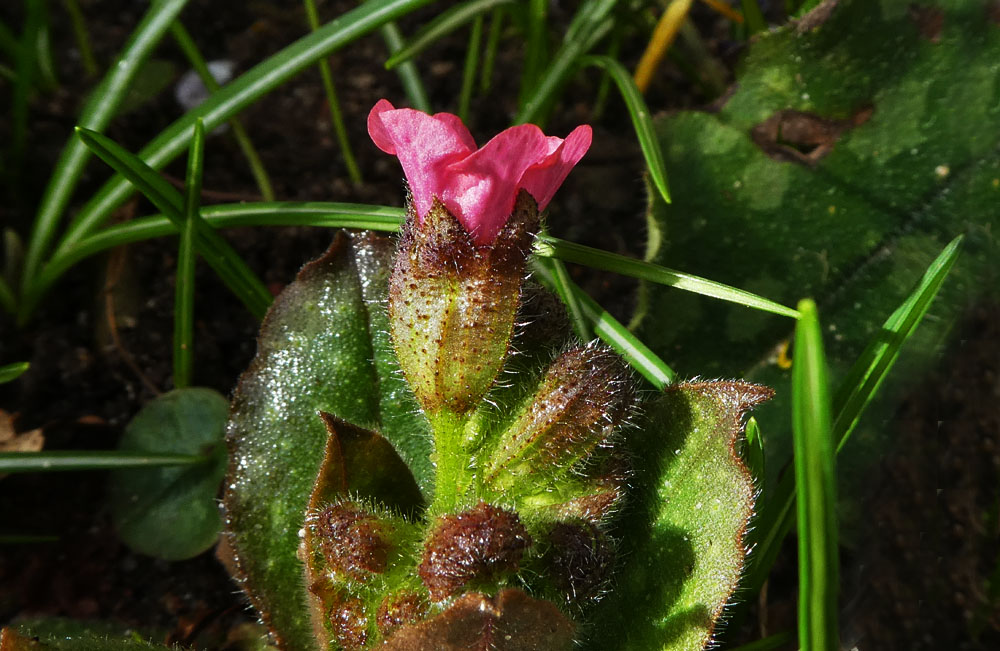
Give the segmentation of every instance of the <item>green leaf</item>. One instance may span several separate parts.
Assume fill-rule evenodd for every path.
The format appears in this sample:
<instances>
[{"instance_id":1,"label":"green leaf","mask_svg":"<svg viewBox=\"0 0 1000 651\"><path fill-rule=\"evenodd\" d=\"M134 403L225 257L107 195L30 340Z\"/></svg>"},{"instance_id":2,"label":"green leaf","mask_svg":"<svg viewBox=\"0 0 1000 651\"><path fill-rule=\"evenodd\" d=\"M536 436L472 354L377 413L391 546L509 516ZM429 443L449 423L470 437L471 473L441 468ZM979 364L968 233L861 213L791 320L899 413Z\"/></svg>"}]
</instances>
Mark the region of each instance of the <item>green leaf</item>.
<instances>
[{"instance_id":1,"label":"green leaf","mask_svg":"<svg viewBox=\"0 0 1000 651\"><path fill-rule=\"evenodd\" d=\"M146 405L126 427L118 449L126 452L199 455L206 458L206 463L179 468L117 470L109 476L109 501L113 520L120 536L129 547L141 553L169 560L182 560L199 554L214 545L222 527L216 499L227 461L223 440L229 402L217 392L204 388L188 388L167 392Z\"/></svg>"},{"instance_id":2,"label":"green leaf","mask_svg":"<svg viewBox=\"0 0 1000 651\"><path fill-rule=\"evenodd\" d=\"M871 465L891 443L881 425L902 393L936 359L956 319L976 300L995 300L1000 282L1000 246L993 235L1000 226L1000 103L995 100L1000 81L1000 30L983 16L981 2L940 3L930 11L940 13L940 31L926 36L902 3L841 0L827 19L806 30L795 24L761 34L752 42L736 87L716 112L682 111L657 121L672 190L672 204L657 202L651 213L651 232L668 234L652 261L743 288L788 306L803 295L814 296L823 313L830 373L835 383L845 376L890 311L903 302L917 277L952 239L965 232L962 254L925 321L897 362L893 377L880 388L882 396L840 461L842 495L866 487ZM791 437L788 419L790 372L776 363L791 334L789 323L650 286L650 306L638 336L677 367L712 376L742 375L777 388L779 398L757 414L768 433L769 486L789 456Z\"/></svg>"},{"instance_id":3,"label":"green leaf","mask_svg":"<svg viewBox=\"0 0 1000 651\"><path fill-rule=\"evenodd\" d=\"M797 502L799 577L799 607L798 624L800 645L818 651L835 651L840 648L837 624L838 570L838 536L836 506L835 448L831 432L830 400L822 335L815 305L810 299L799 302L801 317L796 328L792 386L794 465L798 493Z\"/></svg>"},{"instance_id":4,"label":"green leaf","mask_svg":"<svg viewBox=\"0 0 1000 651\"><path fill-rule=\"evenodd\" d=\"M598 608L594 620L600 622L586 648L622 650L700 650L710 641L715 623L739 580L745 556L744 533L753 508L754 490L752 477L735 452L745 411L774 394L769 388L738 382L698 382L669 386L660 399L648 406L642 429L633 436L635 505L626 515L621 530L621 556L626 560L616 579L616 588Z\"/></svg>"},{"instance_id":5,"label":"green leaf","mask_svg":"<svg viewBox=\"0 0 1000 651\"><path fill-rule=\"evenodd\" d=\"M180 231L184 229L184 198L154 170L137 157L99 133L78 128L78 135L88 147L110 166L125 176L159 209L169 218ZM224 239L194 213L192 212L197 250L225 283L256 317L262 317L271 301L271 294L259 279Z\"/></svg>"},{"instance_id":6,"label":"green leaf","mask_svg":"<svg viewBox=\"0 0 1000 651\"><path fill-rule=\"evenodd\" d=\"M255 606L286 648L316 649L302 588L302 567L296 555L304 514L328 438L320 410L357 426L376 430L391 442L410 469L427 499L434 490L428 427L398 369L388 336L384 300L393 245L389 240L370 234L349 237L341 232L326 255L306 266L275 302L262 326L257 356L236 390L229 430L232 465L225 495L228 540L238 562L238 571Z\"/></svg>"},{"instance_id":7,"label":"green leaf","mask_svg":"<svg viewBox=\"0 0 1000 651\"><path fill-rule=\"evenodd\" d=\"M27 362L18 362L6 365L0 367L0 384L12 381L28 370L31 365Z\"/></svg>"},{"instance_id":8,"label":"green leaf","mask_svg":"<svg viewBox=\"0 0 1000 651\"><path fill-rule=\"evenodd\" d=\"M189 155L185 187L183 224L179 238L175 287L173 347L173 380L175 388L184 388L190 384L192 375L195 282L195 253L194 249L196 226L199 216L204 156L204 126L199 120L195 126L195 132Z\"/></svg>"}]
</instances>

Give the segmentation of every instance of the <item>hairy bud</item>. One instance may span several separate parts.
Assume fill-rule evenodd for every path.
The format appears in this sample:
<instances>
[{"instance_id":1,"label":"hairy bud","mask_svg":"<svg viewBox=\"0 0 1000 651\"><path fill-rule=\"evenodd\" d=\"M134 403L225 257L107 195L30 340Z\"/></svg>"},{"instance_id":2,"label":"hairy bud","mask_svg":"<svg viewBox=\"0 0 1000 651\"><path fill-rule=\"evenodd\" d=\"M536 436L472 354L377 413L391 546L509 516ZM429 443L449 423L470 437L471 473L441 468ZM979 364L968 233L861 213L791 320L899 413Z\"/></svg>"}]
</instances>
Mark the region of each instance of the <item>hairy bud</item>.
<instances>
[{"instance_id":1,"label":"hairy bud","mask_svg":"<svg viewBox=\"0 0 1000 651\"><path fill-rule=\"evenodd\" d=\"M389 287L389 316L394 345L403 372L424 409L433 414L443 408L461 415L477 406L494 381L504 362L512 334L526 262L533 237L540 225L535 200L524 190L518 196L513 212L495 239L490 244L477 244L461 224L437 201L420 221L411 216L404 227Z\"/></svg>"},{"instance_id":2,"label":"hairy bud","mask_svg":"<svg viewBox=\"0 0 1000 651\"><path fill-rule=\"evenodd\" d=\"M440 601L455 593L472 581L497 580L516 572L522 557L531 544L531 539L516 513L481 502L474 508L461 513L440 518L433 532L425 544L423 559L419 567L419 574L434 601Z\"/></svg>"},{"instance_id":3,"label":"hairy bud","mask_svg":"<svg viewBox=\"0 0 1000 651\"><path fill-rule=\"evenodd\" d=\"M587 457L621 425L633 404L633 394L629 386L627 373L621 359L609 349L590 346L568 351L556 359L547 372L534 396L508 429L492 452L486 464L485 478L496 488L502 490L512 487L524 475L549 475L554 472L563 472L577 462Z\"/></svg>"}]
</instances>

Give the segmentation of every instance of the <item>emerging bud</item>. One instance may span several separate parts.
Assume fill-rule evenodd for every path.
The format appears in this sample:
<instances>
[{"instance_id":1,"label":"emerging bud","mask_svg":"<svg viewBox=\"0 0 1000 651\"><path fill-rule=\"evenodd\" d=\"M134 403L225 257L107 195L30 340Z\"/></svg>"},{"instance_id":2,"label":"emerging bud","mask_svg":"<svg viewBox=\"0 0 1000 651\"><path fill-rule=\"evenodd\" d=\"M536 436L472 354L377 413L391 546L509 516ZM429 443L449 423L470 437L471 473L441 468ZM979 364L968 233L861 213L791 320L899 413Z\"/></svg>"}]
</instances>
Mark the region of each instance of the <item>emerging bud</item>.
<instances>
[{"instance_id":1,"label":"emerging bud","mask_svg":"<svg viewBox=\"0 0 1000 651\"><path fill-rule=\"evenodd\" d=\"M401 593L386 596L378 608L376 616L376 621L380 632L384 638L388 638L392 633L403 626L413 624L427 617L429 604L424 596L412 591L405 591Z\"/></svg>"},{"instance_id":2,"label":"emerging bud","mask_svg":"<svg viewBox=\"0 0 1000 651\"><path fill-rule=\"evenodd\" d=\"M626 369L618 356L606 348L588 346L569 351L558 357L549 369L532 399L504 434L486 461L485 478L496 490L511 490L517 485L536 484L540 478L564 474L578 462L590 456L625 420L635 397L630 389ZM535 480L519 481L525 475Z\"/></svg>"},{"instance_id":3,"label":"emerging bud","mask_svg":"<svg viewBox=\"0 0 1000 651\"><path fill-rule=\"evenodd\" d=\"M440 518L433 532L425 544L423 559L419 567L419 574L434 601L441 601L465 587L471 582L499 581L515 573L525 552L531 545L531 539L516 513L481 502L476 507L461 513Z\"/></svg>"},{"instance_id":4,"label":"emerging bud","mask_svg":"<svg viewBox=\"0 0 1000 651\"><path fill-rule=\"evenodd\" d=\"M490 245L478 245L442 204L436 202L420 224L412 217L404 227L389 289L389 316L396 353L406 378L424 409L433 414L443 408L461 415L476 407L497 376L505 360L514 325L527 256L539 223L535 201L525 192L521 192L510 218Z\"/></svg>"},{"instance_id":5,"label":"emerging bud","mask_svg":"<svg viewBox=\"0 0 1000 651\"><path fill-rule=\"evenodd\" d=\"M586 521L573 523L562 522L556 524L546 537L550 547L543 559L549 575L568 603L582 605L599 597L610 576L614 559L614 548L600 528Z\"/></svg>"},{"instance_id":6,"label":"emerging bud","mask_svg":"<svg viewBox=\"0 0 1000 651\"><path fill-rule=\"evenodd\" d=\"M369 573L384 573L391 546L388 536L391 526L355 502L344 502L324 508L315 519L315 537L319 542L329 570L335 574L359 579Z\"/></svg>"}]
</instances>

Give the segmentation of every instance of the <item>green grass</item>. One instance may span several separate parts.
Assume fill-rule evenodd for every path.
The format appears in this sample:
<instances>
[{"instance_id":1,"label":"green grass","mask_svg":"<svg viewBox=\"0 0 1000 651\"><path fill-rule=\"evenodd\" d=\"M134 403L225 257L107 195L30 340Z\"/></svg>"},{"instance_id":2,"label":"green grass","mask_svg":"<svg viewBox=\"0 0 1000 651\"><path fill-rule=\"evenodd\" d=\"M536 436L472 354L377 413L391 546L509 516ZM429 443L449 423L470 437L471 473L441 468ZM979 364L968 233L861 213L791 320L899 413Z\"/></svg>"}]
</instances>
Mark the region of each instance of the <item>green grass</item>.
<instances>
[{"instance_id":1,"label":"green grass","mask_svg":"<svg viewBox=\"0 0 1000 651\"><path fill-rule=\"evenodd\" d=\"M811 300L802 300L798 307L800 314L795 333L792 383L794 468L797 487L797 521L799 565L799 599L798 620L799 642L802 648L817 651L836 651L840 648L838 626L838 533L836 507L835 447L832 435L832 421L827 369L820 324L815 305Z\"/></svg>"}]
</instances>

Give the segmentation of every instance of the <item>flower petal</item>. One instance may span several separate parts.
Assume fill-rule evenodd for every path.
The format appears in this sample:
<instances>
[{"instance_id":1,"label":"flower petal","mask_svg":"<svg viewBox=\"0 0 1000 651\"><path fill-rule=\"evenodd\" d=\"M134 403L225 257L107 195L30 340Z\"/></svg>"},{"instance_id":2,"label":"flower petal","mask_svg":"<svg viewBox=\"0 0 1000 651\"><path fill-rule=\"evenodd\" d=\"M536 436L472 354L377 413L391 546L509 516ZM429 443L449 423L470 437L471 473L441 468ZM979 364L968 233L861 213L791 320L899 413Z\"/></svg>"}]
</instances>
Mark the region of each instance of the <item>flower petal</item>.
<instances>
[{"instance_id":1,"label":"flower petal","mask_svg":"<svg viewBox=\"0 0 1000 651\"><path fill-rule=\"evenodd\" d=\"M412 109L394 109L391 103L384 99L375 104L368 118L369 134L376 145L383 151L398 157L409 185L418 217L422 217L431 207L434 196L441 196L449 180L445 168L450 164L467 156L476 150L476 144L470 133L458 117L452 114L440 113L432 116Z\"/></svg>"},{"instance_id":2,"label":"flower petal","mask_svg":"<svg viewBox=\"0 0 1000 651\"><path fill-rule=\"evenodd\" d=\"M557 138L548 139L559 141L556 147L552 149L546 159L526 170L521 178L520 187L529 192L538 204L540 211L546 207L571 170L587 152L592 142L592 129L587 125L582 125L574 129L564 141Z\"/></svg>"},{"instance_id":3,"label":"flower petal","mask_svg":"<svg viewBox=\"0 0 1000 651\"><path fill-rule=\"evenodd\" d=\"M526 124L513 127L501 132L475 153L451 163L447 169L447 180L440 198L452 214L461 222L479 244L487 244L493 241L512 212L518 189L523 186L521 182L525 171L552 156L553 145L537 126Z\"/></svg>"}]
</instances>

